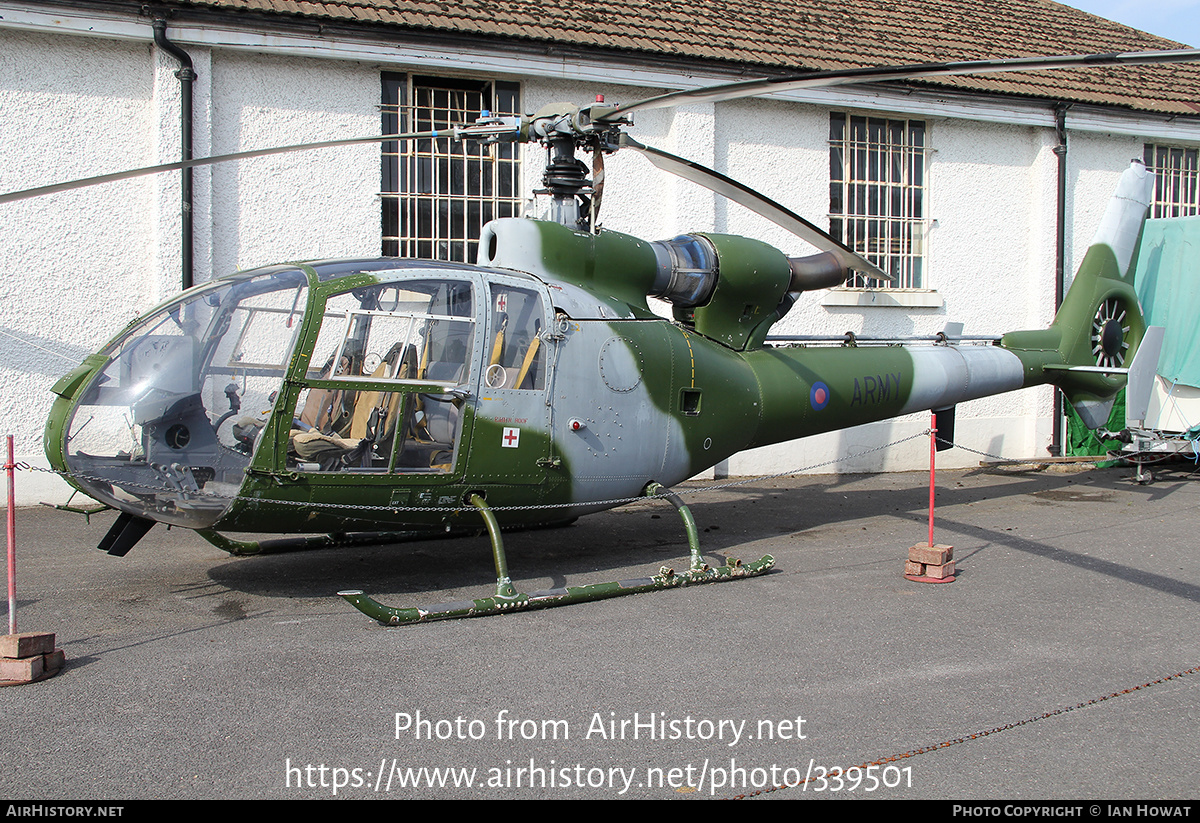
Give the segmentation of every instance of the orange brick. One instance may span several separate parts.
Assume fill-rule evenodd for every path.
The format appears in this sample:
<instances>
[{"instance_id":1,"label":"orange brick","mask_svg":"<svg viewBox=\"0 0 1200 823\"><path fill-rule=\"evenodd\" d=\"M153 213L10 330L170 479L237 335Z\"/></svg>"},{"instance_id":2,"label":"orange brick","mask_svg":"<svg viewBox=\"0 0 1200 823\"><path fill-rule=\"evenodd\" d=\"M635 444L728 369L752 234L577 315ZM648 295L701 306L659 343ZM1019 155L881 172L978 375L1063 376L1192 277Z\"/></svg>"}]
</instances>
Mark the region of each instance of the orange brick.
<instances>
[{"instance_id":1,"label":"orange brick","mask_svg":"<svg viewBox=\"0 0 1200 823\"><path fill-rule=\"evenodd\" d=\"M932 547L922 544L910 547L908 560L929 565L942 565L953 560L953 547L946 545L936 545Z\"/></svg>"},{"instance_id":2,"label":"orange brick","mask_svg":"<svg viewBox=\"0 0 1200 823\"><path fill-rule=\"evenodd\" d=\"M905 574L909 575L924 576L925 574L925 564L911 561L906 561L905 566Z\"/></svg>"},{"instance_id":3,"label":"orange brick","mask_svg":"<svg viewBox=\"0 0 1200 823\"><path fill-rule=\"evenodd\" d=\"M55 649L54 651L44 656L44 670L49 673L57 671L65 665L65 652L61 649Z\"/></svg>"},{"instance_id":4,"label":"orange brick","mask_svg":"<svg viewBox=\"0 0 1200 823\"><path fill-rule=\"evenodd\" d=\"M955 565L953 561L947 563L938 565L927 565L925 575L935 579L943 579L954 576L955 572Z\"/></svg>"},{"instance_id":5,"label":"orange brick","mask_svg":"<svg viewBox=\"0 0 1200 823\"><path fill-rule=\"evenodd\" d=\"M26 682L33 681L44 673L44 658L41 654L20 659L0 658L0 681L9 681Z\"/></svg>"},{"instance_id":6,"label":"orange brick","mask_svg":"<svg viewBox=\"0 0 1200 823\"><path fill-rule=\"evenodd\" d=\"M0 657L7 658L26 658L53 652L55 647L55 633L21 633L17 634L0 636Z\"/></svg>"}]
</instances>

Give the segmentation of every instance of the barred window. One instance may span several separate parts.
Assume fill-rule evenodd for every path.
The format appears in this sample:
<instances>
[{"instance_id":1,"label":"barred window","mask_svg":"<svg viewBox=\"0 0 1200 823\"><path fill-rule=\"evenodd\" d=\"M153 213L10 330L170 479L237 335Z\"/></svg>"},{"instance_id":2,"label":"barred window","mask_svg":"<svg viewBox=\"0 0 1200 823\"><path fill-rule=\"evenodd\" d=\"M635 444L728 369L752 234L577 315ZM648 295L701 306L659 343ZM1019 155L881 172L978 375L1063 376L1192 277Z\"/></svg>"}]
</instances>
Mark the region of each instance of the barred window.
<instances>
[{"instance_id":1,"label":"barred window","mask_svg":"<svg viewBox=\"0 0 1200 823\"><path fill-rule=\"evenodd\" d=\"M1155 192L1151 212L1153 218L1190 216L1200 214L1200 198L1198 192L1200 177L1200 149L1148 144L1144 146L1144 160L1147 166L1154 171L1156 178Z\"/></svg>"},{"instance_id":2,"label":"barred window","mask_svg":"<svg viewBox=\"0 0 1200 823\"><path fill-rule=\"evenodd\" d=\"M520 171L520 146L511 142L488 146L479 141L454 141L444 138L382 144L382 254L392 256L475 262L480 228L494 218L518 216L521 210ZM382 76L382 124L383 134L448 128L473 123L485 110L500 116L520 113L520 88L518 83L426 77L384 72Z\"/></svg>"},{"instance_id":3,"label":"barred window","mask_svg":"<svg viewBox=\"0 0 1200 823\"><path fill-rule=\"evenodd\" d=\"M832 236L873 262L896 279L890 285L852 274L845 285L856 288L887 286L906 289L925 288L926 174L926 127L922 121L879 118L832 112L830 123L830 232Z\"/></svg>"}]
</instances>

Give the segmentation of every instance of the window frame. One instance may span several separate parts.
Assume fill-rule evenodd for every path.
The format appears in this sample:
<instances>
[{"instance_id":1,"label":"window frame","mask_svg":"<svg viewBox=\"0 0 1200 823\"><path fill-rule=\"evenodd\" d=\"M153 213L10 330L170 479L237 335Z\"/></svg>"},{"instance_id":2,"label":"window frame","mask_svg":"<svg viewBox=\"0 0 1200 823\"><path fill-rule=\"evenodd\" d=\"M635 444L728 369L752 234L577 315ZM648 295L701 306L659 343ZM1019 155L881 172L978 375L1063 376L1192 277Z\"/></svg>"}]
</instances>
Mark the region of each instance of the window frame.
<instances>
[{"instance_id":1,"label":"window frame","mask_svg":"<svg viewBox=\"0 0 1200 823\"><path fill-rule=\"evenodd\" d=\"M481 357L479 346L481 316L478 304L482 284L479 278L460 271L423 269L406 276L379 280L371 285L343 288L323 296L320 303L321 322L305 352L307 367L302 379L297 380L284 460L289 471L325 477L394 478L400 475L446 479L460 473L463 448L469 441L471 428L462 410L478 379ZM368 349L382 351L379 345L362 347L357 360L346 355L347 341L366 342L376 319L422 319L428 324L461 324L468 327L467 347L456 378L429 377L424 371L430 364L422 361L420 377L399 374L399 361L393 374L366 375ZM469 289L466 313L405 310L389 311L378 306L378 295L394 289L397 296L436 283ZM376 430L388 444L386 452L363 452L373 465L337 464L341 453L353 453L355 445L367 449L354 427L364 425L369 433L372 407L387 408L386 428ZM438 416L452 429L443 442L420 442L415 426L430 415L414 418L421 405L450 403L458 407L458 412ZM327 456L335 461L325 466L323 456L301 454L299 448L293 449L292 437L317 434L311 444L321 448L323 442L330 444ZM426 350L416 356L424 358L432 332L428 326L417 339L407 335L402 342ZM448 458L428 465L412 464L413 455ZM317 405L310 420L308 403L313 399L337 412L336 418ZM436 447L426 455L420 454L424 446ZM370 367L375 370L386 358Z\"/></svg>"},{"instance_id":2,"label":"window frame","mask_svg":"<svg viewBox=\"0 0 1200 823\"><path fill-rule=\"evenodd\" d=\"M1150 213L1150 218L1179 217L1200 215L1200 148L1177 145L1146 143L1144 147L1144 162L1155 175L1155 186Z\"/></svg>"},{"instance_id":3,"label":"window frame","mask_svg":"<svg viewBox=\"0 0 1200 823\"><path fill-rule=\"evenodd\" d=\"M831 111L830 116L829 147L830 179L829 234L897 278L892 282L882 282L853 274L846 280L845 289L930 292L928 265L929 159L931 153L928 121L849 111Z\"/></svg>"},{"instance_id":4,"label":"window frame","mask_svg":"<svg viewBox=\"0 0 1200 823\"><path fill-rule=\"evenodd\" d=\"M381 244L383 256L475 263L481 227L493 218L519 216L523 208L522 175L522 146L518 143L485 144L481 141L456 141L440 138L383 143L381 151ZM522 88L520 82L475 78L436 77L384 71L381 75L381 124L384 134L442 129L473 122L485 110L498 115L520 113Z\"/></svg>"}]
</instances>

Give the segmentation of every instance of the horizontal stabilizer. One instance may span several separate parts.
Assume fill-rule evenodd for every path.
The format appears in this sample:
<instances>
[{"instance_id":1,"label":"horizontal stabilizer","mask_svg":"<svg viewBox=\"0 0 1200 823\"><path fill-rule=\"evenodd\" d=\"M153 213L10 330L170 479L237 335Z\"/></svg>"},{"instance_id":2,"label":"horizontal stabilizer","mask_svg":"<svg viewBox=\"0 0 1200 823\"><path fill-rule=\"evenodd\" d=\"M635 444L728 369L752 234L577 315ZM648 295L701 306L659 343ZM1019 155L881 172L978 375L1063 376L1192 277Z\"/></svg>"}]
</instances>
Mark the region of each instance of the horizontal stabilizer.
<instances>
[{"instance_id":1,"label":"horizontal stabilizer","mask_svg":"<svg viewBox=\"0 0 1200 823\"><path fill-rule=\"evenodd\" d=\"M1047 364L1043 367L1048 370L1053 370L1101 374L1118 374L1122 375L1129 374L1130 369L1119 367L1089 366L1073 366L1066 364Z\"/></svg>"}]
</instances>

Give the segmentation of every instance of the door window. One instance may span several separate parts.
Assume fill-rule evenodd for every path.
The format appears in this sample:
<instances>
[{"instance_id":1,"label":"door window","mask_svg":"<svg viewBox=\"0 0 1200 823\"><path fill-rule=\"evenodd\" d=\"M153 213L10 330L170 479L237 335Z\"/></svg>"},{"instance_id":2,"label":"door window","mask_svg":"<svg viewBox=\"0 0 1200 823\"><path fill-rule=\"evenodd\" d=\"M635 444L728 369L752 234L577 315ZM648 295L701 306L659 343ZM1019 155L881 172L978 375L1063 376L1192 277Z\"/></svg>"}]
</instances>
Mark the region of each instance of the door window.
<instances>
[{"instance_id":1,"label":"door window","mask_svg":"<svg viewBox=\"0 0 1200 823\"><path fill-rule=\"evenodd\" d=\"M491 287L491 339L484 374L484 382L488 388L541 390L545 388L545 355L540 337L544 314L542 300L536 291L494 282Z\"/></svg>"},{"instance_id":2,"label":"door window","mask_svg":"<svg viewBox=\"0 0 1200 823\"><path fill-rule=\"evenodd\" d=\"M326 303L323 320L307 374L308 383L297 403L289 439L289 463L307 471L450 472L455 463L475 339L473 288L467 281L424 279L380 284L332 296Z\"/></svg>"}]
</instances>

